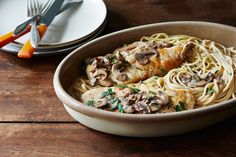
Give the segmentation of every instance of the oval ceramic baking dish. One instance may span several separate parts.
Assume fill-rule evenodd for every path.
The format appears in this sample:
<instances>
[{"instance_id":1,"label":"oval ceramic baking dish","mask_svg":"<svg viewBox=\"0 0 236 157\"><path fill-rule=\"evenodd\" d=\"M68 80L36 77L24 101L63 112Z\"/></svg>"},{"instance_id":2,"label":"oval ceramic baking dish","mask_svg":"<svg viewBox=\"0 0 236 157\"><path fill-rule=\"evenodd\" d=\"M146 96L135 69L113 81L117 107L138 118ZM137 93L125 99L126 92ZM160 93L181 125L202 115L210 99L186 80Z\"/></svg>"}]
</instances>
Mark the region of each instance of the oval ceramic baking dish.
<instances>
[{"instance_id":1,"label":"oval ceramic baking dish","mask_svg":"<svg viewBox=\"0 0 236 157\"><path fill-rule=\"evenodd\" d=\"M182 34L194 36L204 39L209 39L223 44L226 46L232 46L236 47L236 28L220 24L205 22L183 21L171 22L151 24L127 29L103 36L87 43L74 51L63 60L58 67L55 73L53 82L56 93L58 97L63 103L66 109L71 116L82 124L90 128L107 133L125 136L142 137L165 136L178 134L188 132L208 126L218 122L236 113L236 99L229 100L224 102L197 109L172 113L154 114L144 115L116 113L97 109L88 106L75 99L67 93L67 89L71 86L73 82L80 74L82 72L81 67L82 62L85 58L99 55L103 55L126 43L130 43L138 40L143 36L161 32L169 34Z\"/></svg>"}]
</instances>

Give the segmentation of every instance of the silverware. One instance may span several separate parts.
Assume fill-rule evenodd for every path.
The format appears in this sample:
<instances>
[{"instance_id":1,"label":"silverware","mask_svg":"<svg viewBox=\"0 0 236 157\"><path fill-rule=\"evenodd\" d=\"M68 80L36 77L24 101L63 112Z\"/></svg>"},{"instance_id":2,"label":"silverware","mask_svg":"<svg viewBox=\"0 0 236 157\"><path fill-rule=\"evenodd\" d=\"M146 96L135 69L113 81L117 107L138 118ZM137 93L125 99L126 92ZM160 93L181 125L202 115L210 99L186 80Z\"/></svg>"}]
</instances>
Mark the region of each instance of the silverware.
<instances>
[{"instance_id":1,"label":"silverware","mask_svg":"<svg viewBox=\"0 0 236 157\"><path fill-rule=\"evenodd\" d=\"M37 1L39 0L27 0L27 16L30 17L35 16L33 15L39 14L41 10L41 6L39 2Z\"/></svg>"},{"instance_id":2,"label":"silverware","mask_svg":"<svg viewBox=\"0 0 236 157\"><path fill-rule=\"evenodd\" d=\"M39 20L40 16L42 15L39 15L46 11L49 6L50 6L52 1L50 0L47 1L43 7L44 8L41 8L39 12L37 14L33 14L37 12L35 10L37 9L31 8L30 8L32 5L31 6L32 2L30 5L30 2L28 2L29 0L27 2L27 16L31 16L33 17L19 25L14 29L13 34L14 36L18 36L19 35L26 30L27 26L33 21L35 20Z\"/></svg>"},{"instance_id":3,"label":"silverware","mask_svg":"<svg viewBox=\"0 0 236 157\"><path fill-rule=\"evenodd\" d=\"M40 19L39 19L37 28L40 33L40 40L42 39L49 26L57 14L61 7L64 1L65 0L54 0L52 4L43 15L41 15ZM31 58L35 50L35 47L32 46L31 43L30 39L29 39L22 48L18 54L18 57L21 58Z\"/></svg>"},{"instance_id":4,"label":"silverware","mask_svg":"<svg viewBox=\"0 0 236 157\"><path fill-rule=\"evenodd\" d=\"M30 41L32 46L34 47L38 46L37 43L39 42L40 38L40 37L37 27L37 21L35 20L34 19L31 23ZM26 12L29 13L28 16L31 16L29 17L40 14L41 8L40 10L40 5L38 0L27 0L27 4L30 4L28 5L27 6L27 10L30 10Z\"/></svg>"},{"instance_id":5,"label":"silverware","mask_svg":"<svg viewBox=\"0 0 236 157\"><path fill-rule=\"evenodd\" d=\"M17 26L13 32L13 35L16 36L17 36L26 30L27 26L34 20L38 19L42 16L39 14L38 15L34 15L32 18L21 24ZM62 7L58 13L59 14L66 10L67 9L71 8L72 7L77 5L75 4L78 4L82 2L84 0L68 0ZM48 2L51 2L49 1L51 0L47 1L43 8L42 10L41 8L41 12L45 12L48 5L52 4Z\"/></svg>"}]
</instances>

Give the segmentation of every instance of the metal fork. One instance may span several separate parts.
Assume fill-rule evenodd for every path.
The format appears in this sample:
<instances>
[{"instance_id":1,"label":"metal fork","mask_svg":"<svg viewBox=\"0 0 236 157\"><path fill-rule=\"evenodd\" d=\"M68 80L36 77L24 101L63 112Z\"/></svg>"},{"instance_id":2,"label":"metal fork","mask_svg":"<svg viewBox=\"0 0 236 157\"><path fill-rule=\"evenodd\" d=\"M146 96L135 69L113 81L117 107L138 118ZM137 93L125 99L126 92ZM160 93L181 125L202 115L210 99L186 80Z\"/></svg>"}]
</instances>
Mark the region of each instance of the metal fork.
<instances>
[{"instance_id":1,"label":"metal fork","mask_svg":"<svg viewBox=\"0 0 236 157\"><path fill-rule=\"evenodd\" d=\"M40 14L41 9L38 0L27 0L27 16L30 17L34 16L38 14ZM34 47L39 46L35 43L38 43L40 39L40 37L39 33L37 29L37 24L36 20L33 20L31 23L30 41L32 46Z\"/></svg>"},{"instance_id":2,"label":"metal fork","mask_svg":"<svg viewBox=\"0 0 236 157\"><path fill-rule=\"evenodd\" d=\"M45 5L44 8L42 8L38 0L27 0L27 13L29 17L33 16L42 14L41 15L50 7L53 1L52 0L48 0ZM36 48L38 45L40 41L40 35L37 28L37 20L32 20L31 25L30 40L30 44L31 42L32 47Z\"/></svg>"},{"instance_id":3,"label":"metal fork","mask_svg":"<svg viewBox=\"0 0 236 157\"><path fill-rule=\"evenodd\" d=\"M39 14L42 9L42 7L41 2L40 4L38 0L27 0L27 16L30 17L35 16L33 15Z\"/></svg>"},{"instance_id":4,"label":"metal fork","mask_svg":"<svg viewBox=\"0 0 236 157\"><path fill-rule=\"evenodd\" d=\"M42 6L39 12L38 12L39 14L33 14L33 12L37 12L34 10L37 10L30 7L34 6L30 4L33 4L29 1L31 0L27 0L27 13L28 17L30 14L32 17L30 19L19 25L15 28L14 33L13 31L14 36L16 36L20 34L25 31L27 27L32 21L36 20L41 16L39 15L46 11L47 10L51 4L50 2L52 1L48 0L43 6L43 8ZM38 5L41 6L43 5ZM39 11L39 8L38 9Z\"/></svg>"}]
</instances>

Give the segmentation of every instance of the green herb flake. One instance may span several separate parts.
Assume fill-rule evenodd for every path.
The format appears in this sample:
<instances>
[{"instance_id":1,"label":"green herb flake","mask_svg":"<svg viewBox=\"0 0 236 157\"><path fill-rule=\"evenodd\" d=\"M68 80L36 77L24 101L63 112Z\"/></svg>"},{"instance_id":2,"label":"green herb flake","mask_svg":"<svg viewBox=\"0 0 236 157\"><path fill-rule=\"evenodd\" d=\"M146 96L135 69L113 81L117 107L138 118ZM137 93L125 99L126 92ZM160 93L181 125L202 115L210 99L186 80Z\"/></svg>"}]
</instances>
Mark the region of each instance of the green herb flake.
<instances>
[{"instance_id":1,"label":"green herb flake","mask_svg":"<svg viewBox=\"0 0 236 157\"><path fill-rule=\"evenodd\" d=\"M118 60L114 60L110 63L113 64L119 63L118 62Z\"/></svg>"},{"instance_id":2,"label":"green herb flake","mask_svg":"<svg viewBox=\"0 0 236 157\"><path fill-rule=\"evenodd\" d=\"M175 109L177 112L181 111L186 110L185 105L185 103L180 101L179 104L178 103L175 107Z\"/></svg>"},{"instance_id":3,"label":"green herb flake","mask_svg":"<svg viewBox=\"0 0 236 157\"><path fill-rule=\"evenodd\" d=\"M111 110L113 111L113 110L117 108L117 107L120 102L121 101L117 98L114 98L112 102Z\"/></svg>"},{"instance_id":4,"label":"green herb flake","mask_svg":"<svg viewBox=\"0 0 236 157\"><path fill-rule=\"evenodd\" d=\"M159 70L161 70L162 76L164 76L168 73L167 70L166 70L162 68Z\"/></svg>"},{"instance_id":5,"label":"green herb flake","mask_svg":"<svg viewBox=\"0 0 236 157\"><path fill-rule=\"evenodd\" d=\"M149 102L153 99L153 96L148 96L147 99Z\"/></svg>"},{"instance_id":6,"label":"green herb flake","mask_svg":"<svg viewBox=\"0 0 236 157\"><path fill-rule=\"evenodd\" d=\"M104 98L104 97L109 95L108 91L106 91L102 93L99 98L102 98L100 99Z\"/></svg>"},{"instance_id":7,"label":"green herb flake","mask_svg":"<svg viewBox=\"0 0 236 157\"><path fill-rule=\"evenodd\" d=\"M108 88L108 91L109 95L112 95L113 93L112 89L110 88Z\"/></svg>"},{"instance_id":8,"label":"green herb flake","mask_svg":"<svg viewBox=\"0 0 236 157\"><path fill-rule=\"evenodd\" d=\"M112 95L110 95L110 99L114 99L115 97Z\"/></svg>"},{"instance_id":9,"label":"green herb flake","mask_svg":"<svg viewBox=\"0 0 236 157\"><path fill-rule=\"evenodd\" d=\"M111 88L108 88L108 90L102 93L99 98L101 98L101 99L105 97L106 96L115 94L115 92L113 92Z\"/></svg>"},{"instance_id":10,"label":"green herb flake","mask_svg":"<svg viewBox=\"0 0 236 157\"><path fill-rule=\"evenodd\" d=\"M183 110L181 106L179 104L175 106L175 110L178 112Z\"/></svg>"},{"instance_id":11,"label":"green herb flake","mask_svg":"<svg viewBox=\"0 0 236 157\"><path fill-rule=\"evenodd\" d=\"M216 92L215 91L213 88L213 87L209 87L211 88L207 88L206 93L210 95L211 95Z\"/></svg>"},{"instance_id":12,"label":"green herb flake","mask_svg":"<svg viewBox=\"0 0 236 157\"><path fill-rule=\"evenodd\" d=\"M111 56L107 56L107 58L111 63L112 64L116 64L118 62L118 58L117 60L116 56L109 55Z\"/></svg>"},{"instance_id":13,"label":"green herb flake","mask_svg":"<svg viewBox=\"0 0 236 157\"><path fill-rule=\"evenodd\" d=\"M130 87L130 88L132 91L132 93L138 93L140 90L137 88Z\"/></svg>"},{"instance_id":14,"label":"green herb flake","mask_svg":"<svg viewBox=\"0 0 236 157\"><path fill-rule=\"evenodd\" d=\"M179 103L182 109L185 110L185 103L180 101Z\"/></svg>"},{"instance_id":15,"label":"green herb flake","mask_svg":"<svg viewBox=\"0 0 236 157\"><path fill-rule=\"evenodd\" d=\"M149 91L149 94L156 95L157 93L153 91Z\"/></svg>"},{"instance_id":16,"label":"green herb flake","mask_svg":"<svg viewBox=\"0 0 236 157\"><path fill-rule=\"evenodd\" d=\"M118 103L118 108L119 112L123 113L124 109L123 110L123 105L120 103Z\"/></svg>"},{"instance_id":17,"label":"green herb flake","mask_svg":"<svg viewBox=\"0 0 236 157\"><path fill-rule=\"evenodd\" d=\"M126 85L118 84L120 85L116 85L115 87L122 88L122 89L127 88L129 87Z\"/></svg>"},{"instance_id":18,"label":"green herb flake","mask_svg":"<svg viewBox=\"0 0 236 157\"><path fill-rule=\"evenodd\" d=\"M111 107L110 111L111 110L112 111L118 106L116 104L112 104Z\"/></svg>"},{"instance_id":19,"label":"green herb flake","mask_svg":"<svg viewBox=\"0 0 236 157\"><path fill-rule=\"evenodd\" d=\"M86 104L89 106L94 106L95 101L93 100L88 100Z\"/></svg>"}]
</instances>

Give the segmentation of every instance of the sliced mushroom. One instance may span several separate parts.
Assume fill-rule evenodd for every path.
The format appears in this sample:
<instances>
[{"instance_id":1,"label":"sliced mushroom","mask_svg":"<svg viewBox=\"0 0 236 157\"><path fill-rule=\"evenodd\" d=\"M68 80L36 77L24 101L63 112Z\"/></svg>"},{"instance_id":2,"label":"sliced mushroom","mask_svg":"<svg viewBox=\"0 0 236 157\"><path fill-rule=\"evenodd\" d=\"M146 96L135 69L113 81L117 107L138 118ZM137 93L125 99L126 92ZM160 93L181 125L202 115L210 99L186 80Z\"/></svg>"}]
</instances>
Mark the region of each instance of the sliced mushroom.
<instances>
[{"instance_id":1,"label":"sliced mushroom","mask_svg":"<svg viewBox=\"0 0 236 157\"><path fill-rule=\"evenodd\" d=\"M94 71L95 72L97 68L97 60L96 59L94 60L93 61L91 64L87 65L86 70L87 77L90 79L94 78L93 75Z\"/></svg>"},{"instance_id":2,"label":"sliced mushroom","mask_svg":"<svg viewBox=\"0 0 236 157\"><path fill-rule=\"evenodd\" d=\"M184 46L182 51L181 52L181 59L184 60L186 59L187 55L194 46L195 46L194 43L190 42L185 45Z\"/></svg>"},{"instance_id":3,"label":"sliced mushroom","mask_svg":"<svg viewBox=\"0 0 236 157\"><path fill-rule=\"evenodd\" d=\"M108 69L103 68L99 68L101 69L98 69L94 72L93 77L90 81L91 83L92 85L92 83L95 84L94 81L94 77L98 83L99 84L102 86L109 87L113 85L113 82L107 79L107 74L106 70Z\"/></svg>"},{"instance_id":4,"label":"sliced mushroom","mask_svg":"<svg viewBox=\"0 0 236 157\"><path fill-rule=\"evenodd\" d=\"M221 77L217 77L216 80L219 87L221 90L224 86L224 81Z\"/></svg>"},{"instance_id":5,"label":"sliced mushroom","mask_svg":"<svg viewBox=\"0 0 236 157\"><path fill-rule=\"evenodd\" d=\"M106 79L107 75L106 69L105 68L101 68L99 69L98 69L94 72L93 77L98 79L102 79L102 80Z\"/></svg>"},{"instance_id":6,"label":"sliced mushroom","mask_svg":"<svg viewBox=\"0 0 236 157\"><path fill-rule=\"evenodd\" d=\"M157 54L157 51L151 48L141 48L141 49L134 53L134 57L139 64L144 65L148 63L149 59L150 56L153 55Z\"/></svg>"},{"instance_id":7,"label":"sliced mushroom","mask_svg":"<svg viewBox=\"0 0 236 157\"><path fill-rule=\"evenodd\" d=\"M96 83L97 79L95 78L91 78L90 81L90 83L93 87Z\"/></svg>"},{"instance_id":8,"label":"sliced mushroom","mask_svg":"<svg viewBox=\"0 0 236 157\"><path fill-rule=\"evenodd\" d=\"M112 69L112 73L116 73L119 72L120 74L120 70L121 72L124 68L123 64L120 60L119 62L113 65L111 71Z\"/></svg>"},{"instance_id":9,"label":"sliced mushroom","mask_svg":"<svg viewBox=\"0 0 236 157\"><path fill-rule=\"evenodd\" d=\"M121 100L121 104L123 105L124 112L127 113L133 113L135 110L133 106L132 105L132 101L130 101L130 100L126 98L122 98Z\"/></svg>"},{"instance_id":10,"label":"sliced mushroom","mask_svg":"<svg viewBox=\"0 0 236 157\"><path fill-rule=\"evenodd\" d=\"M97 64L99 68L102 68L111 66L111 64L109 60L105 57L101 56L100 56L96 58L97 60Z\"/></svg>"},{"instance_id":11,"label":"sliced mushroom","mask_svg":"<svg viewBox=\"0 0 236 157\"><path fill-rule=\"evenodd\" d=\"M89 73L90 73L93 72L91 73L95 72L95 71L97 67L97 62L95 59L92 63L92 64L87 65L86 70L87 75L89 75Z\"/></svg>"},{"instance_id":12,"label":"sliced mushroom","mask_svg":"<svg viewBox=\"0 0 236 157\"><path fill-rule=\"evenodd\" d=\"M186 85L187 85L191 82L192 78L192 76L188 73L181 73L180 76L180 80Z\"/></svg>"},{"instance_id":13,"label":"sliced mushroom","mask_svg":"<svg viewBox=\"0 0 236 157\"><path fill-rule=\"evenodd\" d=\"M213 73L209 72L206 77L205 79L208 83L213 81L214 78L215 80L215 75Z\"/></svg>"},{"instance_id":14,"label":"sliced mushroom","mask_svg":"<svg viewBox=\"0 0 236 157\"><path fill-rule=\"evenodd\" d=\"M127 74L121 72L124 68L124 66L122 62L120 60L119 62L113 65L111 69L112 73L117 80L122 81L126 81L128 78Z\"/></svg>"},{"instance_id":15,"label":"sliced mushroom","mask_svg":"<svg viewBox=\"0 0 236 157\"><path fill-rule=\"evenodd\" d=\"M163 106L159 104L154 102L151 102L149 105L150 108L152 112L158 111L158 110Z\"/></svg>"},{"instance_id":16,"label":"sliced mushroom","mask_svg":"<svg viewBox=\"0 0 236 157\"><path fill-rule=\"evenodd\" d=\"M143 65L147 64L149 60L148 59L144 54L140 53L135 53L134 56L136 60L139 64Z\"/></svg>"},{"instance_id":17,"label":"sliced mushroom","mask_svg":"<svg viewBox=\"0 0 236 157\"><path fill-rule=\"evenodd\" d=\"M124 108L124 112L127 113L134 113L135 111L134 106L128 106Z\"/></svg>"},{"instance_id":18,"label":"sliced mushroom","mask_svg":"<svg viewBox=\"0 0 236 157\"><path fill-rule=\"evenodd\" d=\"M151 110L149 106L143 101L140 101L135 104L133 106L136 112L146 114L151 113Z\"/></svg>"},{"instance_id":19,"label":"sliced mushroom","mask_svg":"<svg viewBox=\"0 0 236 157\"><path fill-rule=\"evenodd\" d=\"M158 47L161 48L169 48L175 45L171 44L173 43L169 43L165 41L164 41L160 43Z\"/></svg>"},{"instance_id":20,"label":"sliced mushroom","mask_svg":"<svg viewBox=\"0 0 236 157\"><path fill-rule=\"evenodd\" d=\"M200 77L196 74L195 75L194 73L193 78L195 81L200 81Z\"/></svg>"},{"instance_id":21,"label":"sliced mushroom","mask_svg":"<svg viewBox=\"0 0 236 157\"><path fill-rule=\"evenodd\" d=\"M169 102L169 98L168 94L162 91L157 91L157 95L154 97L156 102L161 105L167 105Z\"/></svg>"},{"instance_id":22,"label":"sliced mushroom","mask_svg":"<svg viewBox=\"0 0 236 157\"><path fill-rule=\"evenodd\" d=\"M121 104L124 106L129 106L130 104L129 103L129 99L126 98L122 98L121 100Z\"/></svg>"},{"instance_id":23,"label":"sliced mushroom","mask_svg":"<svg viewBox=\"0 0 236 157\"><path fill-rule=\"evenodd\" d=\"M99 85L103 86L104 87L110 87L114 85L114 83L113 82L106 79L104 80L97 80Z\"/></svg>"},{"instance_id":24,"label":"sliced mushroom","mask_svg":"<svg viewBox=\"0 0 236 157\"><path fill-rule=\"evenodd\" d=\"M131 104L135 103L135 101L139 100L136 95L132 94L127 97L127 98L130 102Z\"/></svg>"}]
</instances>

